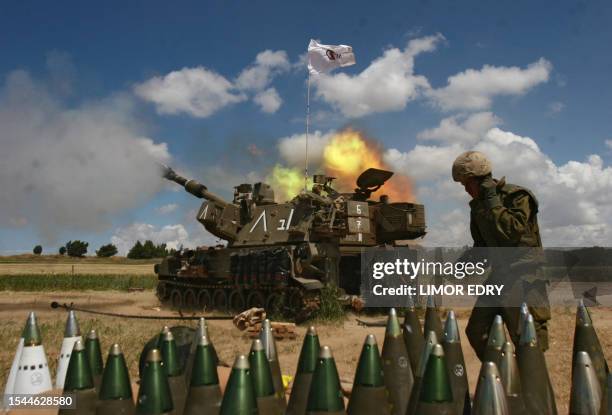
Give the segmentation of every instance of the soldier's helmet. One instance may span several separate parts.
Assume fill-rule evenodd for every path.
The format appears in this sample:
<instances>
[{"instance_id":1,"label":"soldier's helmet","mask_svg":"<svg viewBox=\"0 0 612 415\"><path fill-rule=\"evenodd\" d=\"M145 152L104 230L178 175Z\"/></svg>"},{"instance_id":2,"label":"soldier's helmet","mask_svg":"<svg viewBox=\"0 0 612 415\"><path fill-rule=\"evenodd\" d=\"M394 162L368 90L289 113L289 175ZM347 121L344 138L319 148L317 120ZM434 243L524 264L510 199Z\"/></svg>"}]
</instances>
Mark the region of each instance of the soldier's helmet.
<instances>
[{"instance_id":1,"label":"soldier's helmet","mask_svg":"<svg viewBox=\"0 0 612 415\"><path fill-rule=\"evenodd\" d=\"M470 177L479 177L489 175L492 171L492 167L491 163L484 154L478 151L468 151L459 155L454 162L452 168L452 176L454 181L459 182L463 182Z\"/></svg>"}]
</instances>

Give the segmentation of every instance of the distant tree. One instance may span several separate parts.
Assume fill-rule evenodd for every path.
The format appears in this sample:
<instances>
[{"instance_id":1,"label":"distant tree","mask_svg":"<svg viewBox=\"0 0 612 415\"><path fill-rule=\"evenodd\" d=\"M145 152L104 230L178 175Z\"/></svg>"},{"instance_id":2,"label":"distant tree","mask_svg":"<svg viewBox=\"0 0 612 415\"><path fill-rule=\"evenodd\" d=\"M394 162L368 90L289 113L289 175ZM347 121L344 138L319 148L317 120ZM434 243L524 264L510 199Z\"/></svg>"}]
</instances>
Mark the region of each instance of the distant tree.
<instances>
[{"instance_id":1,"label":"distant tree","mask_svg":"<svg viewBox=\"0 0 612 415\"><path fill-rule=\"evenodd\" d=\"M41 255L43 250L42 246L40 245L36 245L33 249L33 253L36 255Z\"/></svg>"},{"instance_id":2,"label":"distant tree","mask_svg":"<svg viewBox=\"0 0 612 415\"><path fill-rule=\"evenodd\" d=\"M59 249L59 255L63 255L62 256L66 254L66 248L65 246L61 246Z\"/></svg>"},{"instance_id":3,"label":"distant tree","mask_svg":"<svg viewBox=\"0 0 612 415\"><path fill-rule=\"evenodd\" d=\"M155 253L156 253L155 257L158 258L162 258L168 255L171 255L171 253L167 248L165 243L159 245L158 246L157 244Z\"/></svg>"},{"instance_id":4,"label":"distant tree","mask_svg":"<svg viewBox=\"0 0 612 415\"><path fill-rule=\"evenodd\" d=\"M166 247L166 244L162 244L156 245L150 240L146 240L144 244L137 240L132 248L128 251L127 257L131 259L144 259L159 258L167 256L169 252Z\"/></svg>"},{"instance_id":5,"label":"distant tree","mask_svg":"<svg viewBox=\"0 0 612 415\"><path fill-rule=\"evenodd\" d=\"M96 251L96 255L99 257L111 257L117 254L118 250L116 246L111 243L105 245L103 245Z\"/></svg>"},{"instance_id":6,"label":"distant tree","mask_svg":"<svg viewBox=\"0 0 612 415\"><path fill-rule=\"evenodd\" d=\"M148 259L156 257L155 253L156 249L156 248L154 244L151 240L146 240L144 244L143 245L143 258L147 258Z\"/></svg>"},{"instance_id":7,"label":"distant tree","mask_svg":"<svg viewBox=\"0 0 612 415\"><path fill-rule=\"evenodd\" d=\"M133 259L142 259L143 257L144 252L143 250L143 246L139 240L134 244L134 245L129 251L127 255L128 258Z\"/></svg>"},{"instance_id":8,"label":"distant tree","mask_svg":"<svg viewBox=\"0 0 612 415\"><path fill-rule=\"evenodd\" d=\"M71 241L67 242L65 247L67 252L68 256L75 257L80 257L84 256L87 252L88 243L80 240Z\"/></svg>"}]
</instances>

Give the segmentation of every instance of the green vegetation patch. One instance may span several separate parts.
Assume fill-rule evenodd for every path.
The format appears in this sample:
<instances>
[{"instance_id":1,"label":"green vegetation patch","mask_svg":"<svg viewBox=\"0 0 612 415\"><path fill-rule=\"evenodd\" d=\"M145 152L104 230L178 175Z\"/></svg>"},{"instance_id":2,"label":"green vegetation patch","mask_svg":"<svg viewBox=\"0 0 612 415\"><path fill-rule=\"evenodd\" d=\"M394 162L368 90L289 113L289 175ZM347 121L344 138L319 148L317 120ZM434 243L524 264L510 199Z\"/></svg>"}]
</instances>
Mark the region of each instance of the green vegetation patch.
<instances>
[{"instance_id":1,"label":"green vegetation patch","mask_svg":"<svg viewBox=\"0 0 612 415\"><path fill-rule=\"evenodd\" d=\"M341 293L337 286L329 285L321 289L320 296L320 305L312 317L314 321L331 322L339 322L346 319L346 314L343 304L339 298Z\"/></svg>"},{"instance_id":2,"label":"green vegetation patch","mask_svg":"<svg viewBox=\"0 0 612 415\"><path fill-rule=\"evenodd\" d=\"M73 275L69 274L28 274L24 275L8 275L0 276L0 291L32 291L55 290L113 290L126 291L133 288L154 289L157 284L157 276L147 275L97 275L77 274Z\"/></svg>"}]
</instances>

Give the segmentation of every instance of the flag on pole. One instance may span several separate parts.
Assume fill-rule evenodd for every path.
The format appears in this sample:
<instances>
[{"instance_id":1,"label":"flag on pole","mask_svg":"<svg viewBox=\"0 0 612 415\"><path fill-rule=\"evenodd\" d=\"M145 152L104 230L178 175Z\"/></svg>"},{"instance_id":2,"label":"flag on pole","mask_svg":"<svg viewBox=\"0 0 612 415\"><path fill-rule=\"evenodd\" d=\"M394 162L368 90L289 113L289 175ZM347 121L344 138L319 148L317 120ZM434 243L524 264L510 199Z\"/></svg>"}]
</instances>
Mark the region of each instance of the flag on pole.
<instances>
[{"instance_id":1,"label":"flag on pole","mask_svg":"<svg viewBox=\"0 0 612 415\"><path fill-rule=\"evenodd\" d=\"M327 72L339 67L349 66L355 64L355 57L351 46L343 45L327 45L319 44L316 40L311 40L308 47L308 68L311 75L317 75L321 73Z\"/></svg>"}]
</instances>

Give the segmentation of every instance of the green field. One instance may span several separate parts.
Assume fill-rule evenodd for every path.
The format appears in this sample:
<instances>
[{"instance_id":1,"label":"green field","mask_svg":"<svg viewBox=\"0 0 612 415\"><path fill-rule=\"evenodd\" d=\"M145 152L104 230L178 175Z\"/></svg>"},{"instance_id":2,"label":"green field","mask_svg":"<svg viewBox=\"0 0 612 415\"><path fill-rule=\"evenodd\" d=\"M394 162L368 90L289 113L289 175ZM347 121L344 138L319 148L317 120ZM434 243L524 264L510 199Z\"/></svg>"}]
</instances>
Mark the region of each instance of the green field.
<instances>
[{"instance_id":1,"label":"green field","mask_svg":"<svg viewBox=\"0 0 612 415\"><path fill-rule=\"evenodd\" d=\"M133 260L122 257L101 258L93 257L74 258L56 255L33 255L24 255L0 257L0 291L91 290L116 290L123 291L133 288L154 289L157 281L154 272L154 264L159 263L160 259L144 260Z\"/></svg>"}]
</instances>

